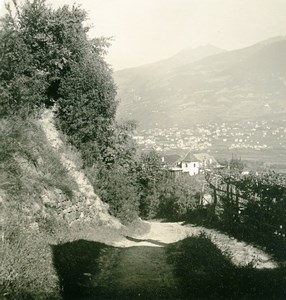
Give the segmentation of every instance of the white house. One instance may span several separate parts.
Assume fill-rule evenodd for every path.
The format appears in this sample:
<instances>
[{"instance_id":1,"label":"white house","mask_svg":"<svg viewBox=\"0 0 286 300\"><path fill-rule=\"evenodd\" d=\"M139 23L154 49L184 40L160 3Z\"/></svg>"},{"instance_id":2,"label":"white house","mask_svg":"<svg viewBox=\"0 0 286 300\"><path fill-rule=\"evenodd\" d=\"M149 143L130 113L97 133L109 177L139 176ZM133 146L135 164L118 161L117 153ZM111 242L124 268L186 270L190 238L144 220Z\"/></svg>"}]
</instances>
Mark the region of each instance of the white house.
<instances>
[{"instance_id":1,"label":"white house","mask_svg":"<svg viewBox=\"0 0 286 300\"><path fill-rule=\"evenodd\" d=\"M166 155L162 158L162 162L165 167L175 176L173 177L178 177L182 173L187 173L191 176L196 175L203 172L208 169L221 167L213 156L207 153L194 153L188 152L183 159L179 155L175 154L170 155Z\"/></svg>"},{"instance_id":2,"label":"white house","mask_svg":"<svg viewBox=\"0 0 286 300\"><path fill-rule=\"evenodd\" d=\"M191 176L199 174L199 168L200 166L199 161L194 155L189 152L185 157L178 165L182 170L183 173L189 173L190 177Z\"/></svg>"},{"instance_id":3,"label":"white house","mask_svg":"<svg viewBox=\"0 0 286 300\"><path fill-rule=\"evenodd\" d=\"M212 167L216 167L219 166L219 165L216 159L211 155L207 153L195 153L194 156L199 162L200 164L200 169L202 170L207 169Z\"/></svg>"}]
</instances>

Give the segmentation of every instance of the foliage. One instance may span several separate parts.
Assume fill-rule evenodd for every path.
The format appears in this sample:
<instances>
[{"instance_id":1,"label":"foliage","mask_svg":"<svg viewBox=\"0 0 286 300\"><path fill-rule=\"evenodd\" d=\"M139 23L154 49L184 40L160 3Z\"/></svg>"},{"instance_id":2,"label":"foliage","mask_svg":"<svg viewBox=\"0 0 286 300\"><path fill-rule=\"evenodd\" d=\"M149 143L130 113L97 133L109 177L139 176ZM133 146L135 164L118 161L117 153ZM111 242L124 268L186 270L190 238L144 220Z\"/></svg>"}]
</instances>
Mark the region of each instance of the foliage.
<instances>
[{"instance_id":1,"label":"foliage","mask_svg":"<svg viewBox=\"0 0 286 300\"><path fill-rule=\"evenodd\" d=\"M265 171L260 173L255 173L251 172L248 174L242 175L236 172L232 173L224 173L216 174L217 182L217 186L212 185L212 189L216 190L216 195L218 199L217 203L213 203L210 212L209 219L210 221L216 212L215 218L218 222L216 225L229 232L241 238L250 240L267 247L271 251L275 248L275 254L280 256L282 249L285 249L286 225L285 221L286 207L286 177L273 171ZM277 251L278 243L281 249Z\"/></svg>"},{"instance_id":2,"label":"foliage","mask_svg":"<svg viewBox=\"0 0 286 300\"><path fill-rule=\"evenodd\" d=\"M102 158L104 161L104 153L108 147L116 126L114 120L116 110L115 93L115 88L110 70L105 62L97 54L92 54L91 57L85 57L82 62L72 64L70 70L64 77L59 89L60 97L58 101L58 108L56 114L59 121L59 126L62 131L68 135L71 143L81 150L83 157L87 164L91 164Z\"/></svg>"},{"instance_id":3,"label":"foliage","mask_svg":"<svg viewBox=\"0 0 286 300\"><path fill-rule=\"evenodd\" d=\"M25 116L38 111L43 105L50 106L56 104L57 110L58 125L61 130L68 135L71 143L81 150L88 164L93 163L102 156L108 147L116 126L114 122L117 103L115 99L116 89L110 68L104 60L105 47L109 44L108 39L99 38L89 39L87 35L88 28L83 25L87 14L77 6L70 7L64 6L55 10L47 6L44 0L27 0L23 5L19 5L14 1L16 13L8 6L7 13L1 22L0 34L1 60L0 80L1 116L15 114Z\"/></svg>"},{"instance_id":4,"label":"foliage","mask_svg":"<svg viewBox=\"0 0 286 300\"><path fill-rule=\"evenodd\" d=\"M118 165L114 165L112 169L110 170L103 166L102 167L95 182L96 189L99 195L105 202L109 204L111 214L117 217L124 223L130 222L135 219L138 215L139 211L139 199L136 187L133 183L133 179L131 175L122 167Z\"/></svg>"},{"instance_id":5,"label":"foliage","mask_svg":"<svg viewBox=\"0 0 286 300\"><path fill-rule=\"evenodd\" d=\"M112 76L112 70L104 59L105 50L109 45L109 40L104 38L88 39L88 32L89 28L85 27L86 13L75 5L71 7L65 6L55 9L47 6L45 0L27 0L22 5L13 0L14 8L7 6L7 13L1 22L0 35L2 54L1 58L0 83L1 116L5 117L15 115L26 117L34 113L39 113L42 106L54 106L57 119L57 126L67 136L70 143L80 150L84 167L91 167L103 163L103 168L111 169L114 164L124 167L128 171L134 164L133 158L137 148L130 136L136 125L132 122L119 123L115 121L117 103L115 99L116 89ZM104 186L104 177L99 178ZM49 184L47 177L44 184ZM114 178L109 177L114 184ZM124 187L120 181L118 185ZM61 185L60 179L57 185Z\"/></svg>"},{"instance_id":6,"label":"foliage","mask_svg":"<svg viewBox=\"0 0 286 300\"><path fill-rule=\"evenodd\" d=\"M242 218L249 228L250 230L272 235L277 234L286 236L286 225L284 216L286 212L286 182L285 177L271 171L256 175L252 174L243 178L239 181L238 186L244 191L243 193L249 199L245 209L242 212Z\"/></svg>"},{"instance_id":7,"label":"foliage","mask_svg":"<svg viewBox=\"0 0 286 300\"><path fill-rule=\"evenodd\" d=\"M190 212L197 208L199 203L200 193L200 183L198 179L194 177L186 176L181 176L176 179L177 180L171 179L166 180L164 184L161 188L160 199L160 203L158 211L159 216L173 220L184 220Z\"/></svg>"},{"instance_id":8,"label":"foliage","mask_svg":"<svg viewBox=\"0 0 286 300\"><path fill-rule=\"evenodd\" d=\"M194 209L198 203L201 186L202 183L198 177L181 176L176 179L174 178L170 178L168 170L164 168L160 156L156 151L153 150L142 154L137 163L136 173L137 183L140 194L140 215L144 218L150 218L157 217L175 220L184 218L188 212Z\"/></svg>"},{"instance_id":9,"label":"foliage","mask_svg":"<svg viewBox=\"0 0 286 300\"><path fill-rule=\"evenodd\" d=\"M122 122L116 122L111 126L109 127L109 131L106 135L106 140L102 148L102 160L107 167L110 168L115 164L119 165L133 172L136 163L136 159L137 145L132 137L134 131L136 127L136 123L133 121L124 121Z\"/></svg>"},{"instance_id":10,"label":"foliage","mask_svg":"<svg viewBox=\"0 0 286 300\"><path fill-rule=\"evenodd\" d=\"M0 81L1 101L1 116L16 114L29 114L37 108L38 108L47 100L45 91L48 87L48 83L47 78L48 70L45 70L45 66L41 66L42 59L47 53L40 49L47 44L43 39L47 37L39 30L46 30L43 26L43 21L50 15L50 10L44 7L43 1L34 1L33 3L27 2L21 10L16 4L16 14L13 15L12 10L9 5L6 16L1 20L0 35L2 52L1 61ZM51 58L47 57L48 61Z\"/></svg>"},{"instance_id":11,"label":"foliage","mask_svg":"<svg viewBox=\"0 0 286 300\"><path fill-rule=\"evenodd\" d=\"M42 194L51 189L59 189L68 197L73 197L72 191L76 184L67 176L67 172L61 164L58 156L50 148L40 128L32 118L24 120L18 116L8 118L2 118L0 122L0 215L0 297L5 299L4 293L8 299L53 299L59 298L59 287L57 278L53 268L49 244L53 239L49 236L59 228L66 230L64 219L59 220L53 217L55 212L43 205Z\"/></svg>"},{"instance_id":12,"label":"foliage","mask_svg":"<svg viewBox=\"0 0 286 300\"><path fill-rule=\"evenodd\" d=\"M109 204L111 213L120 218L123 222L130 221L138 214L144 219L150 219L157 217L173 220L184 219L188 213L197 207L199 201L201 185L202 185L201 178L197 177L183 176L176 179L168 177L168 171L162 166L160 155L154 150L147 153L142 153L140 157L136 156L132 150L129 158L125 153L124 157L119 156L118 163L107 165L103 163L98 164L86 169L89 177L101 199ZM124 147L122 154L127 152Z\"/></svg>"},{"instance_id":13,"label":"foliage","mask_svg":"<svg viewBox=\"0 0 286 300\"><path fill-rule=\"evenodd\" d=\"M28 227L29 225L22 217L21 211L14 210L9 212L9 221L5 226L5 240L0 243L0 298L7 299L60 299L60 287L52 262L51 252L49 244L53 239L45 234L33 231Z\"/></svg>"},{"instance_id":14,"label":"foliage","mask_svg":"<svg viewBox=\"0 0 286 300\"><path fill-rule=\"evenodd\" d=\"M244 168L244 165L242 161L241 162L241 158L239 159L235 157L232 157L232 158L229 163L228 166L229 164L229 169L232 171L236 172L241 173Z\"/></svg>"},{"instance_id":15,"label":"foliage","mask_svg":"<svg viewBox=\"0 0 286 300\"><path fill-rule=\"evenodd\" d=\"M140 215L145 218L150 218L154 217L157 213L158 206L159 202L159 192L160 186L164 178L165 173L162 164L161 159L159 155L155 150L151 150L150 152L146 153L142 153L139 159L138 159L135 171L136 173L136 181L140 195Z\"/></svg>"}]
</instances>

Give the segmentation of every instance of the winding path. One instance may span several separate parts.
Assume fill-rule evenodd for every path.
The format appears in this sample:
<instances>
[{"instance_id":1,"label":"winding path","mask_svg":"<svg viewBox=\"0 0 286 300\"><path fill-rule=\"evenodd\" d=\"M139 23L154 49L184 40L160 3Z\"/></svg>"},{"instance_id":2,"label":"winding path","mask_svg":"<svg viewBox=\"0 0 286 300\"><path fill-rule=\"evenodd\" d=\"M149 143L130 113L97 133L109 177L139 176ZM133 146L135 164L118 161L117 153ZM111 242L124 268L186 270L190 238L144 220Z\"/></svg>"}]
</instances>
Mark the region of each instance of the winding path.
<instances>
[{"instance_id":1,"label":"winding path","mask_svg":"<svg viewBox=\"0 0 286 300\"><path fill-rule=\"evenodd\" d=\"M118 247L128 247L143 246L162 247L167 244L174 243L189 237L203 234L211 240L221 251L224 255L228 255L233 263L238 266L245 266L249 265L259 269L272 269L278 266L276 262L268 255L261 250L247 243L240 242L233 238L214 230L198 226L186 225L179 223L144 222L149 228L147 233L128 236L123 236L119 240L115 241L106 237L106 243ZM119 221L109 215L107 206L99 198L95 193L91 184L80 168L75 164L72 154L67 152L61 137L54 124L53 117L53 112L45 109L39 122L42 129L53 149L59 153L62 164L66 167L71 177L75 180L82 195L89 201L89 199L95 200L98 211L98 217L110 224L114 228L123 228Z\"/></svg>"},{"instance_id":2,"label":"winding path","mask_svg":"<svg viewBox=\"0 0 286 300\"><path fill-rule=\"evenodd\" d=\"M250 265L255 268L260 269L272 269L278 267L277 263L266 253L250 244L244 242L240 242L235 239L217 231L212 229L207 229L203 227L190 225L184 225L181 223L176 223L148 222L144 221L151 227L149 231L140 235L134 235L131 237L126 237L120 241L113 243L114 246L121 247L147 246L158 247L162 247L166 244L174 243L176 242L192 236L198 236L203 234L213 242L221 251L224 255L228 255L235 266L245 266Z\"/></svg>"}]
</instances>

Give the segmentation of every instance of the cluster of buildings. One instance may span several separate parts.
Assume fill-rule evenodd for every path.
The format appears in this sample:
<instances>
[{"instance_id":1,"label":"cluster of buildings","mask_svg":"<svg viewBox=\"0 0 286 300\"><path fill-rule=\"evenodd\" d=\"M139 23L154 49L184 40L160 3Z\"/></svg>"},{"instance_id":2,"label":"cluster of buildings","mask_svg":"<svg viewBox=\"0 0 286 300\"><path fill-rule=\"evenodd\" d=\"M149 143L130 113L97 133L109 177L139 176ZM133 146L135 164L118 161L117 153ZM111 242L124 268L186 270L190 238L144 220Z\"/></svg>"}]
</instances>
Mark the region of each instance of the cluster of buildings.
<instances>
[{"instance_id":1,"label":"cluster of buildings","mask_svg":"<svg viewBox=\"0 0 286 300\"><path fill-rule=\"evenodd\" d=\"M134 138L142 150L154 149L160 152L176 151L176 149L181 149L186 151L189 149L193 152L199 152L219 150L223 149L228 150L238 149L259 150L270 149L274 147L281 147L286 148L286 118L285 122L281 122L279 127L274 120L266 121L248 121L240 124L236 123L221 123L199 124L191 128L183 129L175 127L162 129L164 128L143 129L136 132Z\"/></svg>"},{"instance_id":2,"label":"cluster of buildings","mask_svg":"<svg viewBox=\"0 0 286 300\"><path fill-rule=\"evenodd\" d=\"M160 152L164 152L176 149L186 150L190 149L196 152L203 151L211 147L210 138L205 135L200 133L198 134L192 129L180 129L176 127L172 128L162 129L157 128L145 130L138 131L134 138L142 150L154 149Z\"/></svg>"}]
</instances>

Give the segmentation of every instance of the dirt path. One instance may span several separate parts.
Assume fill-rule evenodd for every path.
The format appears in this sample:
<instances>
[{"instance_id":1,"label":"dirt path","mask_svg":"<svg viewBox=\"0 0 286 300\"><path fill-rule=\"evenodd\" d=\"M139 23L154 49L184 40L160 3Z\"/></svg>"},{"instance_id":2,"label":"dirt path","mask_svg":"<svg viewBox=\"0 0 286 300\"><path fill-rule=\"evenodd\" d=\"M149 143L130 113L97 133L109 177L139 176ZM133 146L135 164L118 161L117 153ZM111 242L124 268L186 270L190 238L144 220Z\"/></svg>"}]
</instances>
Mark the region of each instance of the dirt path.
<instances>
[{"instance_id":1,"label":"dirt path","mask_svg":"<svg viewBox=\"0 0 286 300\"><path fill-rule=\"evenodd\" d=\"M260 269L272 269L278 266L276 262L267 254L261 250L251 245L244 242L240 242L233 238L212 229L208 229L199 226L185 225L181 223L144 222L150 226L150 230L144 234L138 235L133 235L132 237L128 237L114 244L114 246L121 247L148 246L157 247L161 247L165 244L170 244L191 236L198 236L202 234L206 235L221 251L224 255L228 255L233 263L237 266L245 266L250 265L255 268Z\"/></svg>"},{"instance_id":2,"label":"dirt path","mask_svg":"<svg viewBox=\"0 0 286 300\"><path fill-rule=\"evenodd\" d=\"M94 241L80 240L65 244L56 246L60 250L54 251L57 270L63 284L63 298L68 300L75 299L157 299L246 299L285 299L280 295L285 295L285 275L279 268L273 269L276 263L264 262L260 258L259 263L252 268L236 268L222 254L218 248L225 247L237 258L233 262L238 265L245 265L243 258L252 260L252 255L259 250L234 240L217 232L194 226L185 226L179 223L145 222L150 226L150 230L143 234L123 237L117 242L110 240L108 244ZM214 244L204 238L186 238L194 236L199 236L202 231L209 235ZM265 270L259 270L255 268L265 268ZM247 251L241 249L242 245Z\"/></svg>"},{"instance_id":3,"label":"dirt path","mask_svg":"<svg viewBox=\"0 0 286 300\"><path fill-rule=\"evenodd\" d=\"M263 252L263 251L243 242L239 242L235 239L211 229L207 229L203 227L189 225L185 226L181 223L144 222L149 226L148 232L127 237L123 237L117 242L110 240L106 236L106 243L112 245L119 247L128 247L143 246L162 247L167 244L173 243L182 240L187 237L194 236L198 236L203 233L221 250L224 255L228 255L233 263L238 266L246 266L250 264L255 268L266 268L271 269L277 267L277 264L272 260L270 256ZM51 145L53 149L59 153L62 164L67 168L68 172L77 184L80 192L87 200L91 199L95 200L99 212L98 217L109 222L114 228L118 228L122 227L119 221L109 215L107 207L99 198L95 193L92 186L87 178L74 161L71 153L66 150L59 134L54 124L53 117L53 112L50 110L45 110L39 123Z\"/></svg>"},{"instance_id":4,"label":"dirt path","mask_svg":"<svg viewBox=\"0 0 286 300\"><path fill-rule=\"evenodd\" d=\"M144 299L152 298L159 299L161 298L166 299L170 298L168 294L171 290L173 295L176 288L176 284L171 265L166 262L167 255L166 254L166 248L160 247L148 247L135 247L122 249L116 258L116 262L108 272L101 272L99 282L108 282L110 287L112 288L111 294L117 295L120 299L120 294L129 295L131 300L135 296L139 298L144 295ZM136 295L134 295L134 291L136 291Z\"/></svg>"}]
</instances>

